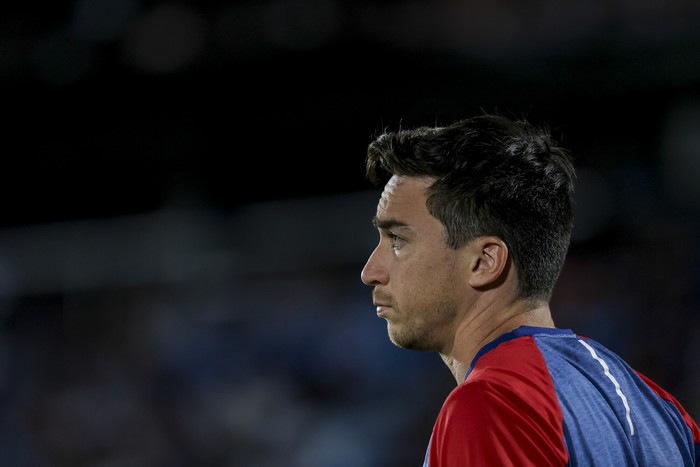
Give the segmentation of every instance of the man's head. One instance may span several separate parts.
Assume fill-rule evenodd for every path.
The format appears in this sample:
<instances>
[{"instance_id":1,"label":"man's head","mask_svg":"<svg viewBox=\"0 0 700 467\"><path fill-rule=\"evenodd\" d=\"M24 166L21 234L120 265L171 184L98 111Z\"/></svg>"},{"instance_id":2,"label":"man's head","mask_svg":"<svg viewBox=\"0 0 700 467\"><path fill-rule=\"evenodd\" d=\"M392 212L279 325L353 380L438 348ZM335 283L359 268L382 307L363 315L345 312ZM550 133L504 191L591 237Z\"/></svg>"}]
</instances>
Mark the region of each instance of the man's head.
<instances>
[{"instance_id":1,"label":"man's head","mask_svg":"<svg viewBox=\"0 0 700 467\"><path fill-rule=\"evenodd\" d=\"M432 180L426 190L426 210L444 226L446 244L454 250L479 237L492 236L500 238L506 245L517 273L519 297L536 301L548 301L562 268L570 242L574 216L572 198L575 172L567 151L558 146L546 129L536 127L523 120L512 120L500 115L481 115L441 127L425 127L382 134L369 145L366 163L367 176L376 186L383 187L394 176Z\"/></svg>"}]
</instances>

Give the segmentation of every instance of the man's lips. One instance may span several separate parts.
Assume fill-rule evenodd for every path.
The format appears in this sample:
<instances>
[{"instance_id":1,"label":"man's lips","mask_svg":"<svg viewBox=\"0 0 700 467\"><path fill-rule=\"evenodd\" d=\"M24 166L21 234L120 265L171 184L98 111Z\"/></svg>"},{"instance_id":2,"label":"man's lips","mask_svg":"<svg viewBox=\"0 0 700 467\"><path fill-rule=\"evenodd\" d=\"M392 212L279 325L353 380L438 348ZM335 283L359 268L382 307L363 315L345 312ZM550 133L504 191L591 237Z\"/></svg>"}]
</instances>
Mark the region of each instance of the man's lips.
<instances>
[{"instance_id":1,"label":"man's lips","mask_svg":"<svg viewBox=\"0 0 700 467\"><path fill-rule=\"evenodd\" d=\"M390 305L381 303L374 303L374 304L376 308L376 312L378 316L381 316L387 312L392 308Z\"/></svg>"},{"instance_id":2,"label":"man's lips","mask_svg":"<svg viewBox=\"0 0 700 467\"><path fill-rule=\"evenodd\" d=\"M376 308L376 312L379 317L385 314L394 308L391 304L392 300L384 294L375 290L372 297L373 301L373 304Z\"/></svg>"}]
</instances>

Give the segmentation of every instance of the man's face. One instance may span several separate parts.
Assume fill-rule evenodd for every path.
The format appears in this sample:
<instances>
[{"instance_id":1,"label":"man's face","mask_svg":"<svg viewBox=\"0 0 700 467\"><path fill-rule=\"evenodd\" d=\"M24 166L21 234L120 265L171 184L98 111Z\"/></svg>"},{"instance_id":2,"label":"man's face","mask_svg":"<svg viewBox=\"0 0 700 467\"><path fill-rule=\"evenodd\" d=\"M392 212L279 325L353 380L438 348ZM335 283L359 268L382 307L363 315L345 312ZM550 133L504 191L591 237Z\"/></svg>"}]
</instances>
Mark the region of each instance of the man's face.
<instances>
[{"instance_id":1,"label":"man's face","mask_svg":"<svg viewBox=\"0 0 700 467\"><path fill-rule=\"evenodd\" d=\"M363 268L361 276L364 283L374 287L372 295L378 316L386 320L389 337L394 344L400 347L424 351L447 351L452 344L460 312L468 307L470 299L470 289L468 282L469 258L464 248L453 250L446 245L444 226L428 212L426 205L427 189L435 179L394 176L387 182L378 204L375 220L380 236L379 242Z\"/></svg>"}]
</instances>

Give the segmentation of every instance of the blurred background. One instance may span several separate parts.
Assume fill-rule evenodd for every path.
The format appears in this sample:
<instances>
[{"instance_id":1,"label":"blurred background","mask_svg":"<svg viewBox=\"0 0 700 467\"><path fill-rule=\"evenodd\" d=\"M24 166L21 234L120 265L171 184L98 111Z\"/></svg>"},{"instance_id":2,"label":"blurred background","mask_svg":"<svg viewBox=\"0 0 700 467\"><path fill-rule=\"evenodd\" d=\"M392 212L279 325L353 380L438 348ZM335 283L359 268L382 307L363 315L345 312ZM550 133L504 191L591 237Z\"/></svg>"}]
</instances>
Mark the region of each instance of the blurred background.
<instances>
[{"instance_id":1,"label":"blurred background","mask_svg":"<svg viewBox=\"0 0 700 467\"><path fill-rule=\"evenodd\" d=\"M27 0L2 3L0 17L1 152L0 279L0 460L9 467L401 467L421 465L434 419L454 381L438 356L399 350L389 343L384 322L377 317L359 273L377 238L370 223L378 195L363 178L365 147L381 130L439 123L492 110L549 125L562 144L573 152L578 167L577 220L573 245L552 304L557 323L603 342L674 394L700 421L700 28L700 5L693 1L396 1L296 0L250 1Z\"/></svg>"}]
</instances>

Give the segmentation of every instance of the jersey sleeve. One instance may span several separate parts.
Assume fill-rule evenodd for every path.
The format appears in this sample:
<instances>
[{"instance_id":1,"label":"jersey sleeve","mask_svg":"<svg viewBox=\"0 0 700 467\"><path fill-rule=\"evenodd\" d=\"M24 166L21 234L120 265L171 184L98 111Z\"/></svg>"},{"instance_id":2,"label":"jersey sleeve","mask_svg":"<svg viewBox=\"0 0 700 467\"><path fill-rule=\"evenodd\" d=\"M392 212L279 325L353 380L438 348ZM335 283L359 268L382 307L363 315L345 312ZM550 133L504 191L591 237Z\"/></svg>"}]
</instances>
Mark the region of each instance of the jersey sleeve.
<instances>
[{"instance_id":1,"label":"jersey sleeve","mask_svg":"<svg viewBox=\"0 0 700 467\"><path fill-rule=\"evenodd\" d=\"M479 381L475 383L459 385L447 398L435 424L428 455L429 467L504 466L563 466L567 464L568 456L563 438L561 413L549 395L537 390L520 392L515 388L488 381Z\"/></svg>"},{"instance_id":2,"label":"jersey sleeve","mask_svg":"<svg viewBox=\"0 0 700 467\"><path fill-rule=\"evenodd\" d=\"M675 397L639 371L636 372L649 387L660 397L675 407L679 412L688 426L692 434L695 445L695 453L696 465L700 466L700 428L692 417Z\"/></svg>"}]
</instances>

